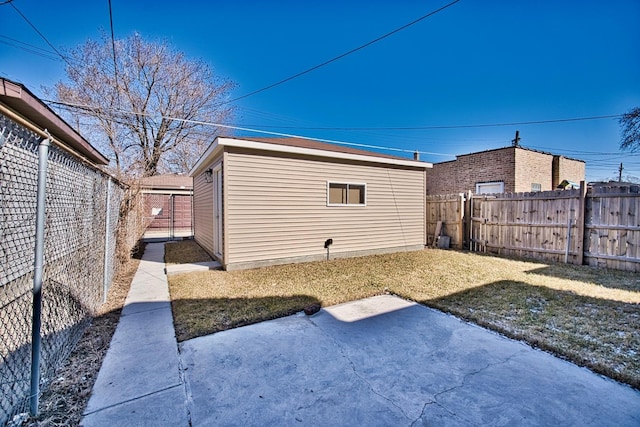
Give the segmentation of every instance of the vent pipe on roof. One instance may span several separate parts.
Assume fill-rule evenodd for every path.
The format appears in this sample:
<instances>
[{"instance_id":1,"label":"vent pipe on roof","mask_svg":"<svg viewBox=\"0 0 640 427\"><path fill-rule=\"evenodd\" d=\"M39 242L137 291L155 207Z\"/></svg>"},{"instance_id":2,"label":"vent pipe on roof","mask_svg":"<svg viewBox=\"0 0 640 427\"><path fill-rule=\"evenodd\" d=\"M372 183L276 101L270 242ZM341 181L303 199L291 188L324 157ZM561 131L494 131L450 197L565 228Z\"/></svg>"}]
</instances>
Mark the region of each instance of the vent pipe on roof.
<instances>
[{"instance_id":1,"label":"vent pipe on roof","mask_svg":"<svg viewBox=\"0 0 640 427\"><path fill-rule=\"evenodd\" d=\"M420 156L418 151L416 150L413 155L413 157L415 161L419 161L420 160Z\"/></svg>"},{"instance_id":2,"label":"vent pipe on roof","mask_svg":"<svg viewBox=\"0 0 640 427\"><path fill-rule=\"evenodd\" d=\"M515 137L512 141L514 147L519 147L519 143L521 138L520 138L519 134L519 130L516 130Z\"/></svg>"}]
</instances>

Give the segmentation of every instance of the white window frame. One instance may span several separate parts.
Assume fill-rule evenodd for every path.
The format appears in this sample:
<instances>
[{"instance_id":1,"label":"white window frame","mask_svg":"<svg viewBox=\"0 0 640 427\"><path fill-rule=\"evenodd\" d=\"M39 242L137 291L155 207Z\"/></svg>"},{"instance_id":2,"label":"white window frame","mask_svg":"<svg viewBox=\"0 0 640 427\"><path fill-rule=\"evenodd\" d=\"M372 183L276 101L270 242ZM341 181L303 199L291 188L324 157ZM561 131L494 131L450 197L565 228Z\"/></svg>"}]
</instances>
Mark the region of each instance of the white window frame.
<instances>
[{"instance_id":1,"label":"white window frame","mask_svg":"<svg viewBox=\"0 0 640 427\"><path fill-rule=\"evenodd\" d=\"M500 193L504 193L504 181L492 181L488 182L484 182L476 183L476 194L489 194ZM500 184L500 191L488 193L489 192L481 192L482 187L485 186L495 186L496 184Z\"/></svg>"},{"instance_id":2,"label":"white window frame","mask_svg":"<svg viewBox=\"0 0 640 427\"><path fill-rule=\"evenodd\" d=\"M367 184L360 182L354 182L332 181L327 181L326 190L326 199L328 207L367 207ZM348 196L348 188L350 185L357 186L362 186L364 189L364 203L351 204L347 203L346 204L340 203L330 203L330 184L347 185L347 198Z\"/></svg>"},{"instance_id":3,"label":"white window frame","mask_svg":"<svg viewBox=\"0 0 640 427\"><path fill-rule=\"evenodd\" d=\"M542 184L540 183L531 183L531 192L541 192L542 190ZM534 184L537 187L535 188L534 189Z\"/></svg>"}]
</instances>

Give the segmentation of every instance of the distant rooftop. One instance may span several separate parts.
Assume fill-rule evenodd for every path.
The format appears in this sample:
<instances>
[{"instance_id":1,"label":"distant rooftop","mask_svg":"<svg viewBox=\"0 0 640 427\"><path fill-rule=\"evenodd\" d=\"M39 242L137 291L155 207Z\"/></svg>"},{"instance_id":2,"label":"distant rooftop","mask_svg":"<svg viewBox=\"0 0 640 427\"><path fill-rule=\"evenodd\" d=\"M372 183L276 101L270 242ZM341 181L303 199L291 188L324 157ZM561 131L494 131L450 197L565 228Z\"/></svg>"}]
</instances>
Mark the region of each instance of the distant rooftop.
<instances>
[{"instance_id":1,"label":"distant rooftop","mask_svg":"<svg viewBox=\"0 0 640 427\"><path fill-rule=\"evenodd\" d=\"M148 189L193 189L193 181L191 177L187 175L173 174L165 174L142 178L140 181L142 187Z\"/></svg>"}]
</instances>

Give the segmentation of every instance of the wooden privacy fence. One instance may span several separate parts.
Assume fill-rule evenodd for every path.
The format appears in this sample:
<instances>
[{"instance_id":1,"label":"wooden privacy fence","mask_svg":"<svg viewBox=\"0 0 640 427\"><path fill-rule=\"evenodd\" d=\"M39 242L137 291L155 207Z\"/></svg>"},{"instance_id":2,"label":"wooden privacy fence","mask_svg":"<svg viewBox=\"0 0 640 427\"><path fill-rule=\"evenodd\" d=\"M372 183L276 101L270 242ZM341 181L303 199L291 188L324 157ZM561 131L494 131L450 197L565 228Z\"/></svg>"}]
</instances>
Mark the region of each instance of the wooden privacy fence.
<instances>
[{"instance_id":1,"label":"wooden privacy fence","mask_svg":"<svg viewBox=\"0 0 640 427\"><path fill-rule=\"evenodd\" d=\"M438 222L441 222L440 234L450 237L450 247L463 250L464 246L465 226L464 220L466 216L465 214L466 198L464 193L459 194L427 196L426 201L426 219L427 245L431 246L435 244L435 239Z\"/></svg>"},{"instance_id":2,"label":"wooden privacy fence","mask_svg":"<svg viewBox=\"0 0 640 427\"><path fill-rule=\"evenodd\" d=\"M441 196L427 196L426 222L428 235L427 245L432 244L437 222L442 221L443 234L450 236L452 247L492 253L500 255L533 258L553 262L564 262L640 272L640 185L627 185L586 188L583 183L580 190L563 190L529 193L510 193L486 195L461 194Z\"/></svg>"}]
</instances>

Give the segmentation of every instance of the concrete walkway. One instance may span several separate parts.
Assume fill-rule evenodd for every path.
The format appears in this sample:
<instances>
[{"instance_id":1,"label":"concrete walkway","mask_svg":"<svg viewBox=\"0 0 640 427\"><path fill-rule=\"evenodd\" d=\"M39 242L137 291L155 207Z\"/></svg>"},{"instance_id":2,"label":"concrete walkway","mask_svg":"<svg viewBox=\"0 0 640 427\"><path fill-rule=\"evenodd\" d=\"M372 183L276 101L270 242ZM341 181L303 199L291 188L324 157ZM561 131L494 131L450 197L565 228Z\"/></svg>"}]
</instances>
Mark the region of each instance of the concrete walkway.
<instances>
[{"instance_id":1,"label":"concrete walkway","mask_svg":"<svg viewBox=\"0 0 640 427\"><path fill-rule=\"evenodd\" d=\"M84 426L173 426L189 426L184 383L181 374L164 262L164 243L148 243L135 276L118 324L95 384L81 423Z\"/></svg>"},{"instance_id":2,"label":"concrete walkway","mask_svg":"<svg viewBox=\"0 0 640 427\"><path fill-rule=\"evenodd\" d=\"M125 310L97 380L82 424L88 426L137 425L249 426L254 425L297 426L301 425L444 426L562 425L567 426L640 426L640 392L525 345L429 308L387 295L325 308L311 317L299 314L181 342L178 355L162 266L162 244L148 245L130 293Z\"/></svg>"}]
</instances>

